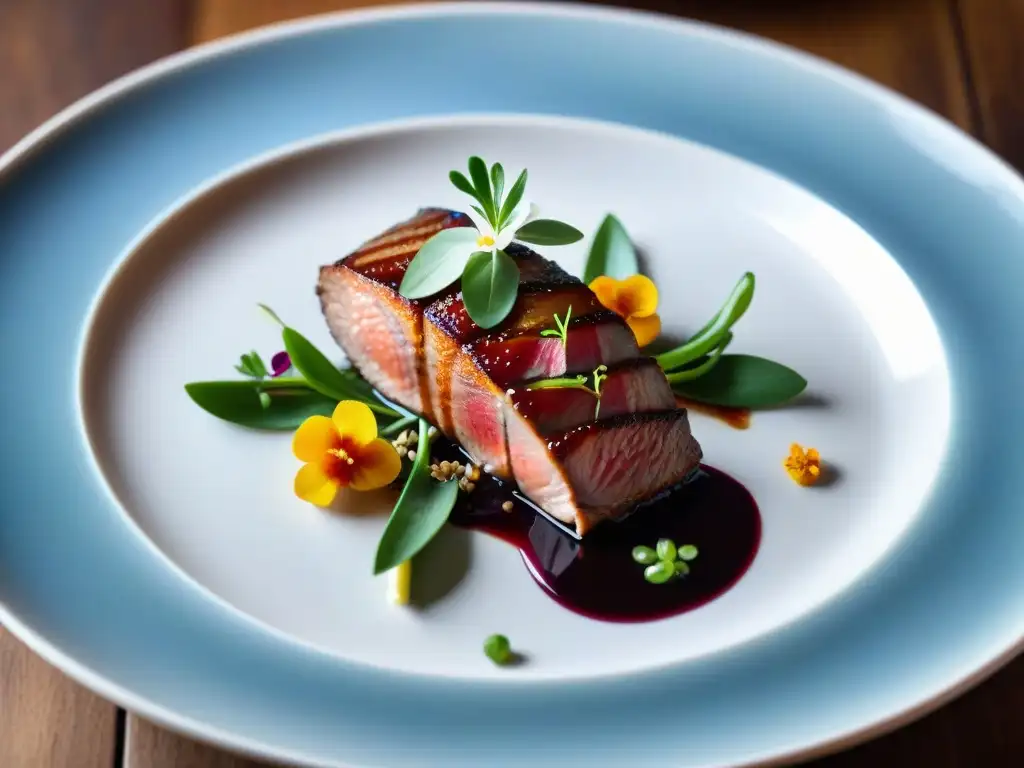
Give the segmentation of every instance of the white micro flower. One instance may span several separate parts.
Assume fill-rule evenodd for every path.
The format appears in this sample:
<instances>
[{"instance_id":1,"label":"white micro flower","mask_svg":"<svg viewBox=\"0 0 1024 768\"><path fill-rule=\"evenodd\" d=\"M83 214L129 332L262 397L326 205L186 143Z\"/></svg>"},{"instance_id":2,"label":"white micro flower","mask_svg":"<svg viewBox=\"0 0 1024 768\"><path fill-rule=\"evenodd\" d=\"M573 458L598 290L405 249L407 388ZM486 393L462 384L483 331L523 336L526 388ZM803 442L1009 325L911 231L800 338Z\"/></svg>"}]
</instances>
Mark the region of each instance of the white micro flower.
<instances>
[{"instance_id":1,"label":"white micro flower","mask_svg":"<svg viewBox=\"0 0 1024 768\"><path fill-rule=\"evenodd\" d=\"M471 208L467 212L479 233L475 250L489 252L505 249L512 241L517 231L525 224L536 217L536 208L529 202L521 201L511 213L507 222L496 233L489 221Z\"/></svg>"}]
</instances>

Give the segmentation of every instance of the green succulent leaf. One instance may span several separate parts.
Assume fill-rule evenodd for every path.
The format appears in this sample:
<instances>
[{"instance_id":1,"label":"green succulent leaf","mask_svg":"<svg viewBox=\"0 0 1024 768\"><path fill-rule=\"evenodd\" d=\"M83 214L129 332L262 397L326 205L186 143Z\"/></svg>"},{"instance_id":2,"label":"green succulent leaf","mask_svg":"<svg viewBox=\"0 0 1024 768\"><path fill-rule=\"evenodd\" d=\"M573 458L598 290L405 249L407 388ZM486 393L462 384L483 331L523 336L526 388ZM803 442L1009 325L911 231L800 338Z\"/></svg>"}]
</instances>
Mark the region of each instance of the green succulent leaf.
<instances>
[{"instance_id":1,"label":"green succulent leaf","mask_svg":"<svg viewBox=\"0 0 1024 768\"><path fill-rule=\"evenodd\" d=\"M496 211L500 210L502 193L504 188L504 171L503 166L499 163L494 163L491 168L491 183L493 190L493 198Z\"/></svg>"},{"instance_id":2,"label":"green succulent leaf","mask_svg":"<svg viewBox=\"0 0 1024 768\"><path fill-rule=\"evenodd\" d=\"M459 489L456 481L438 482L431 477L429 468L430 458L428 424L425 420L419 419L417 453L404 488L393 510L380 540L375 557L374 574L379 575L414 557L437 533L447 520L455 503Z\"/></svg>"},{"instance_id":3,"label":"green succulent leaf","mask_svg":"<svg viewBox=\"0 0 1024 768\"><path fill-rule=\"evenodd\" d=\"M292 328L287 327L282 330L282 339L294 367L304 378L310 387L325 396L333 399L335 403L341 400L359 400L379 414L394 418L400 416L396 411L380 402L372 394L368 397L364 381L354 379L351 372L344 372L340 370L306 338Z\"/></svg>"},{"instance_id":4,"label":"green succulent leaf","mask_svg":"<svg viewBox=\"0 0 1024 768\"><path fill-rule=\"evenodd\" d=\"M471 182L459 171L454 170L449 173L449 178L452 184L460 191L474 198L478 198L476 192Z\"/></svg>"},{"instance_id":5,"label":"green succulent leaf","mask_svg":"<svg viewBox=\"0 0 1024 768\"><path fill-rule=\"evenodd\" d=\"M515 261L502 250L497 250L491 253L480 251L473 253L466 264L462 277L462 293L467 312L472 320L482 328L489 329L500 323L510 312L516 300L519 280L519 269Z\"/></svg>"},{"instance_id":6,"label":"green succulent leaf","mask_svg":"<svg viewBox=\"0 0 1024 768\"><path fill-rule=\"evenodd\" d=\"M589 285L596 277L605 276L620 279L639 273L639 266L635 248L624 226L613 214L607 214L595 234L584 270L583 281Z\"/></svg>"},{"instance_id":7,"label":"green succulent leaf","mask_svg":"<svg viewBox=\"0 0 1024 768\"><path fill-rule=\"evenodd\" d=\"M294 430L312 415L331 415L336 405L337 401L312 389L303 382L294 380L282 381L244 381L215 381L190 383L185 385L186 394L201 408L217 418L249 428L268 430Z\"/></svg>"},{"instance_id":8,"label":"green succulent leaf","mask_svg":"<svg viewBox=\"0 0 1024 768\"><path fill-rule=\"evenodd\" d=\"M487 218L493 227L497 230L497 213L490 185L490 181L486 164L480 157L474 156L469 158L468 165L469 173L475 189L477 198L487 213Z\"/></svg>"},{"instance_id":9,"label":"green succulent leaf","mask_svg":"<svg viewBox=\"0 0 1024 768\"><path fill-rule=\"evenodd\" d=\"M286 327L284 322L280 318L270 307L262 303L258 303L257 306L269 317L281 327Z\"/></svg>"},{"instance_id":10,"label":"green succulent leaf","mask_svg":"<svg viewBox=\"0 0 1024 768\"><path fill-rule=\"evenodd\" d=\"M674 383L672 388L677 394L692 400L720 406L746 408L762 408L780 405L794 399L806 389L807 381L795 371L783 365L761 357L738 355L722 355L719 361L707 374L690 381Z\"/></svg>"},{"instance_id":11,"label":"green succulent leaf","mask_svg":"<svg viewBox=\"0 0 1024 768\"><path fill-rule=\"evenodd\" d=\"M583 233L570 225L556 220L546 219L538 219L527 223L516 231L514 239L533 244L554 246L571 244L583 239Z\"/></svg>"},{"instance_id":12,"label":"green succulent leaf","mask_svg":"<svg viewBox=\"0 0 1024 768\"><path fill-rule=\"evenodd\" d=\"M524 195L528 176L527 170L525 168L517 178L510 190L508 196L502 204L498 217L499 221L499 229L507 223L512 213L522 200Z\"/></svg>"},{"instance_id":13,"label":"green succulent leaf","mask_svg":"<svg viewBox=\"0 0 1024 768\"><path fill-rule=\"evenodd\" d=\"M403 278L399 291L404 298L417 299L429 297L443 290L456 281L462 273L469 258L475 249L479 235L476 229L471 227L458 227L440 231L426 242L419 250L410 263Z\"/></svg>"},{"instance_id":14,"label":"green succulent leaf","mask_svg":"<svg viewBox=\"0 0 1024 768\"><path fill-rule=\"evenodd\" d=\"M698 550L696 546L692 545L683 545L678 548L677 556L684 561L692 561L699 555Z\"/></svg>"}]
</instances>

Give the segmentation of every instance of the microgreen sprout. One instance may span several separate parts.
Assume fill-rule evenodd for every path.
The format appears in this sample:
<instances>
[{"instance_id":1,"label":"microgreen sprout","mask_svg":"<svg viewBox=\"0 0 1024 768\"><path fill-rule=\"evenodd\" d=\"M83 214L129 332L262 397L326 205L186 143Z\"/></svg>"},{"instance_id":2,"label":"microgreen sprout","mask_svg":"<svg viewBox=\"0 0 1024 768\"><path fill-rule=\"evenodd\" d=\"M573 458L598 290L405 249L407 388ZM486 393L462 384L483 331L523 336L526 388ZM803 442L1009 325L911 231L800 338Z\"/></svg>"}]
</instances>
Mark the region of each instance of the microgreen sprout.
<instances>
[{"instance_id":1,"label":"microgreen sprout","mask_svg":"<svg viewBox=\"0 0 1024 768\"><path fill-rule=\"evenodd\" d=\"M681 577L687 575L690 571L689 561L694 560L698 554L697 548L692 545L684 545L677 548L676 544L669 538L663 538L658 540L655 548L640 545L634 548L631 553L633 560L639 564L645 566L644 577L649 583L660 584L665 583L674 577Z\"/></svg>"},{"instance_id":2,"label":"microgreen sprout","mask_svg":"<svg viewBox=\"0 0 1024 768\"><path fill-rule=\"evenodd\" d=\"M567 333L572 310L571 304L567 309L564 321L560 319L558 314L554 312L553 317L557 329L548 329L541 331L541 335L547 337L560 337L564 349L567 345Z\"/></svg>"},{"instance_id":3,"label":"microgreen sprout","mask_svg":"<svg viewBox=\"0 0 1024 768\"><path fill-rule=\"evenodd\" d=\"M240 356L240 363L234 367L238 372L245 376L256 379L262 379L268 377L268 372L267 368L259 354L255 350Z\"/></svg>"},{"instance_id":4,"label":"microgreen sprout","mask_svg":"<svg viewBox=\"0 0 1024 768\"><path fill-rule=\"evenodd\" d=\"M607 366L600 365L588 376L580 374L573 377L558 377L539 380L526 385L527 390L564 388L579 389L587 392L595 398L596 402L594 419L598 418L600 408L601 388L605 379L607 379Z\"/></svg>"},{"instance_id":5,"label":"microgreen sprout","mask_svg":"<svg viewBox=\"0 0 1024 768\"><path fill-rule=\"evenodd\" d=\"M601 402L601 388L604 380L607 379L607 366L603 365L599 365L592 373L593 379L593 390L597 402L595 406L595 411L594 418L597 419L599 414Z\"/></svg>"},{"instance_id":6,"label":"microgreen sprout","mask_svg":"<svg viewBox=\"0 0 1024 768\"><path fill-rule=\"evenodd\" d=\"M559 377L539 380L526 385L527 390L549 389L556 388L564 388L581 389L589 392L597 398L597 394L592 388L588 386L588 377L584 375L578 375L574 377Z\"/></svg>"}]
</instances>

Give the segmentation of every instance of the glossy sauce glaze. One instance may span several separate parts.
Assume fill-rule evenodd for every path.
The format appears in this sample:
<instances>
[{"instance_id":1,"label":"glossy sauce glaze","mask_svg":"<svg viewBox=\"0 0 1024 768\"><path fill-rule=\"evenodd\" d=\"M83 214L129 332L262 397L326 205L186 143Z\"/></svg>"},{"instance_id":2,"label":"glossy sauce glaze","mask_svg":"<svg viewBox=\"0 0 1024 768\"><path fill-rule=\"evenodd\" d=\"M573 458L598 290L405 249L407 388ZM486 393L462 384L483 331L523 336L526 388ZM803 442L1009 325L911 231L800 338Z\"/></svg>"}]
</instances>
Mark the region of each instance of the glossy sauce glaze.
<instances>
[{"instance_id":1,"label":"glossy sauce glaze","mask_svg":"<svg viewBox=\"0 0 1024 768\"><path fill-rule=\"evenodd\" d=\"M751 425L751 413L750 409L713 405L687 399L677 394L676 401L678 407L703 414L716 419L736 429L745 430Z\"/></svg>"},{"instance_id":2,"label":"glossy sauce glaze","mask_svg":"<svg viewBox=\"0 0 1024 768\"><path fill-rule=\"evenodd\" d=\"M570 610L595 619L617 622L645 622L680 614L704 605L730 589L751 566L761 539L761 519L755 500L741 484L722 472L704 465L688 482L644 504L623 520L601 524L581 541L538 512L536 508L499 480L483 476L472 494L461 496L449 520L455 525L492 534L518 547L533 578L549 596ZM635 545L654 547L659 538L670 538L678 545L696 545L700 555L690 563L690 573L663 584L647 583L643 566L631 559ZM512 500L512 509L506 512L502 505Z\"/></svg>"}]
</instances>

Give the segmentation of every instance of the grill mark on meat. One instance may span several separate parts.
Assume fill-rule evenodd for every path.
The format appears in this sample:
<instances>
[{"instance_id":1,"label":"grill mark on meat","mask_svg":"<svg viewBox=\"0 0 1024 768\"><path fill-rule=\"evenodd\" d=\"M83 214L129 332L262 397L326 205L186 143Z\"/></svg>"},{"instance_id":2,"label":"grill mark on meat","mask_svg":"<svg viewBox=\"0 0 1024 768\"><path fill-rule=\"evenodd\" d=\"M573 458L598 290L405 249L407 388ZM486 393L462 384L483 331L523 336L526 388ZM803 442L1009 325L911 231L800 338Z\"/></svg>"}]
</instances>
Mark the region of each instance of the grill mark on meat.
<instances>
[{"instance_id":1,"label":"grill mark on meat","mask_svg":"<svg viewBox=\"0 0 1024 768\"><path fill-rule=\"evenodd\" d=\"M423 312L431 300L409 300L398 294L398 287L408 264L425 241L442 229L469 225L468 217L441 209L423 209L410 219L397 225L332 265L321 268L317 289L322 309L333 337L368 381L386 396L404 407L433 420L423 353ZM388 257L362 261L379 247L388 247Z\"/></svg>"}]
</instances>

